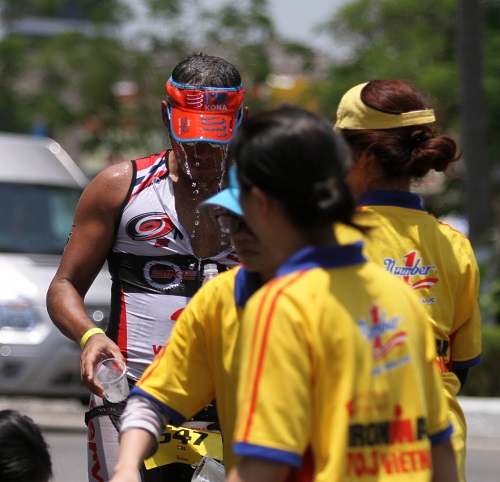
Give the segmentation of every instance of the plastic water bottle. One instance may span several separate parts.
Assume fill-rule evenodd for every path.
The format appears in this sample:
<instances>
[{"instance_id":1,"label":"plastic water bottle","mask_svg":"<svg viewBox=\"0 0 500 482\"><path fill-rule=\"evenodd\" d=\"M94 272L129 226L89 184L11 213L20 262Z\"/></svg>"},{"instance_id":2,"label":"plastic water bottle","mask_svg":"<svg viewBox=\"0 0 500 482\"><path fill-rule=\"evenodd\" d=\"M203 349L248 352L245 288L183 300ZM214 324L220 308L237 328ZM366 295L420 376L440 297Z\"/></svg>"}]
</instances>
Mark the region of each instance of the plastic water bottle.
<instances>
[{"instance_id":1,"label":"plastic water bottle","mask_svg":"<svg viewBox=\"0 0 500 482\"><path fill-rule=\"evenodd\" d=\"M218 274L218 269L216 264L211 263L204 265L202 286L204 285Z\"/></svg>"}]
</instances>

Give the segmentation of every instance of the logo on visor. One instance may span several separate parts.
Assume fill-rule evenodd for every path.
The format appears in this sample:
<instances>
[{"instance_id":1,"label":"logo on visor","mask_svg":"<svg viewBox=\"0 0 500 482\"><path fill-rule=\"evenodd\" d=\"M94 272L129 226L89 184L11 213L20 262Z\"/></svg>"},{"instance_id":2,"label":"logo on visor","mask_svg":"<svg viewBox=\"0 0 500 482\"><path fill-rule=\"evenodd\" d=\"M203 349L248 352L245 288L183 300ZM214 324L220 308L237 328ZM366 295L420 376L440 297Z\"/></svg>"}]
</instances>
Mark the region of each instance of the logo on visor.
<instances>
[{"instance_id":1,"label":"logo on visor","mask_svg":"<svg viewBox=\"0 0 500 482\"><path fill-rule=\"evenodd\" d=\"M194 92L196 93L187 92L186 95L186 103L188 107L195 109L201 109L203 106L203 97L204 97L202 92Z\"/></svg>"},{"instance_id":2,"label":"logo on visor","mask_svg":"<svg viewBox=\"0 0 500 482\"><path fill-rule=\"evenodd\" d=\"M206 111L227 111L227 92L186 92L186 104L188 108L195 109L202 109Z\"/></svg>"},{"instance_id":3,"label":"logo on visor","mask_svg":"<svg viewBox=\"0 0 500 482\"><path fill-rule=\"evenodd\" d=\"M216 136L225 137L228 135L228 130L227 123L226 119L219 116L210 116L212 117L201 118L201 123L204 131L209 132L215 132ZM231 121L229 130L232 131L232 123Z\"/></svg>"},{"instance_id":4,"label":"logo on visor","mask_svg":"<svg viewBox=\"0 0 500 482\"><path fill-rule=\"evenodd\" d=\"M207 92L205 100L205 109L211 111L223 111L227 110L227 92Z\"/></svg>"},{"instance_id":5,"label":"logo on visor","mask_svg":"<svg viewBox=\"0 0 500 482\"><path fill-rule=\"evenodd\" d=\"M180 135L181 134L185 134L189 132L189 128L190 124L189 119L188 117L181 117L179 120Z\"/></svg>"}]
</instances>

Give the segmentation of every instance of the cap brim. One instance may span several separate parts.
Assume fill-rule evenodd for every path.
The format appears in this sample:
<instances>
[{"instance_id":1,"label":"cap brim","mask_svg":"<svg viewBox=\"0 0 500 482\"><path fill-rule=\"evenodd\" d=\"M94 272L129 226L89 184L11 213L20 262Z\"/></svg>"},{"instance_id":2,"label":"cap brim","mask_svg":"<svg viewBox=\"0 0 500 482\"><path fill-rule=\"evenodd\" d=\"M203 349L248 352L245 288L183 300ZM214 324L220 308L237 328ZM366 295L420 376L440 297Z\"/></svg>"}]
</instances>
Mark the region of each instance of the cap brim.
<instances>
[{"instance_id":1,"label":"cap brim","mask_svg":"<svg viewBox=\"0 0 500 482\"><path fill-rule=\"evenodd\" d=\"M352 130L371 130L390 129L430 123L436 122L435 115L433 109L427 109L398 113L394 113L378 110L366 104L362 99L362 91L369 83L362 83L348 90L342 98L338 106L335 130L339 131L343 129Z\"/></svg>"},{"instance_id":2,"label":"cap brim","mask_svg":"<svg viewBox=\"0 0 500 482\"><path fill-rule=\"evenodd\" d=\"M232 188L227 188L209 198L200 204L203 206L207 207L212 206L219 206L224 208L234 213L239 216L243 216L243 212L239 203L239 190L231 189Z\"/></svg>"},{"instance_id":3,"label":"cap brim","mask_svg":"<svg viewBox=\"0 0 500 482\"><path fill-rule=\"evenodd\" d=\"M167 107L170 120L170 131L173 138L179 142L209 142L221 144L227 144L232 140L243 117L243 110L244 90L241 84L234 87L206 87L181 84L174 81L171 77L166 83Z\"/></svg>"},{"instance_id":4,"label":"cap brim","mask_svg":"<svg viewBox=\"0 0 500 482\"><path fill-rule=\"evenodd\" d=\"M240 111L229 113L216 113L212 114L208 113L197 113L189 112L177 107L170 107L170 122L171 134L176 141L181 142L209 142L222 144L226 144L230 143L236 132L240 121L239 117Z\"/></svg>"}]
</instances>

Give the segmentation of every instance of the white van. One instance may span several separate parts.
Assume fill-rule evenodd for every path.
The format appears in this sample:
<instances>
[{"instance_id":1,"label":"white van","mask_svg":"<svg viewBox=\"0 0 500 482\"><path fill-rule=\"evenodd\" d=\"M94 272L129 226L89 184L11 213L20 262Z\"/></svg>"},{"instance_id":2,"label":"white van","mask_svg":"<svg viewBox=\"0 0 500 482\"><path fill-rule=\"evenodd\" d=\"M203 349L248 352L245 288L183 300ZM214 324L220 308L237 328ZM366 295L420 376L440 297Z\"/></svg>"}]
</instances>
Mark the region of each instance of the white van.
<instances>
[{"instance_id":1,"label":"white van","mask_svg":"<svg viewBox=\"0 0 500 482\"><path fill-rule=\"evenodd\" d=\"M79 346L62 335L49 319L45 300L48 287L57 269L71 226L76 205L88 179L58 143L49 138L0 133L0 395L25 395L87 398L88 392L81 382L79 362L81 350ZM107 270L103 269L86 296L85 302L89 317L104 329L109 315L111 281Z\"/></svg>"}]
</instances>

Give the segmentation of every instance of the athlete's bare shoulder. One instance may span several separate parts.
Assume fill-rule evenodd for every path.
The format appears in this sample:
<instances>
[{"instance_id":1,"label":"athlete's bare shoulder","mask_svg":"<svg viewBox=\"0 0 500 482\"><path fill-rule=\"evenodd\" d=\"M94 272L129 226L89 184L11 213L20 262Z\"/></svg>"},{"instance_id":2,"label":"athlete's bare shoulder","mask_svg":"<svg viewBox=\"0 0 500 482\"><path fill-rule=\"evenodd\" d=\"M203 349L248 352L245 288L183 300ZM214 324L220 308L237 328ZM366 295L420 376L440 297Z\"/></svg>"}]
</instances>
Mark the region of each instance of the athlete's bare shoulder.
<instances>
[{"instance_id":1,"label":"athlete's bare shoulder","mask_svg":"<svg viewBox=\"0 0 500 482\"><path fill-rule=\"evenodd\" d=\"M133 173L133 169L132 162L127 161L116 164L107 167L98 173L92 180L87 187L82 198L94 205L98 205L99 207L108 208L121 206L129 189Z\"/></svg>"},{"instance_id":2,"label":"athlete's bare shoulder","mask_svg":"<svg viewBox=\"0 0 500 482\"><path fill-rule=\"evenodd\" d=\"M90 184L96 184L101 188L121 191L123 189L128 190L132 178L133 170L132 162L128 161L124 161L107 167L97 174Z\"/></svg>"}]
</instances>

